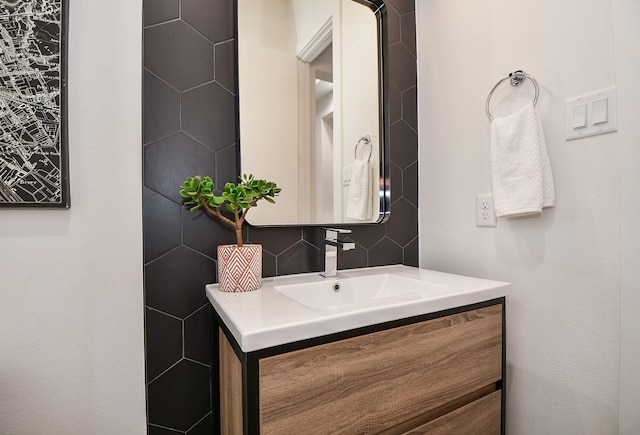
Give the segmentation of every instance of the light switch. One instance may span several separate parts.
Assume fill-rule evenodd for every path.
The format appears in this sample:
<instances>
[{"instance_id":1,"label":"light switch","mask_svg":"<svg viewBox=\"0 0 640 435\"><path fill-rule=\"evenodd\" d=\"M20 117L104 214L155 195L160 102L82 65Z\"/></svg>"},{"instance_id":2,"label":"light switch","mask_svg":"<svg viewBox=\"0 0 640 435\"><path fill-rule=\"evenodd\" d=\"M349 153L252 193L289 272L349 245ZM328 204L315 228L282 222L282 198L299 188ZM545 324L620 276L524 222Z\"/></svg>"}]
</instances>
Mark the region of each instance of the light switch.
<instances>
[{"instance_id":1,"label":"light switch","mask_svg":"<svg viewBox=\"0 0 640 435\"><path fill-rule=\"evenodd\" d=\"M580 104L573 107L573 129L583 128L587 126L587 104Z\"/></svg>"},{"instance_id":2,"label":"light switch","mask_svg":"<svg viewBox=\"0 0 640 435\"><path fill-rule=\"evenodd\" d=\"M566 100L566 124L567 140L581 139L591 136L609 133L617 131L616 94L616 88L608 88Z\"/></svg>"},{"instance_id":3,"label":"light switch","mask_svg":"<svg viewBox=\"0 0 640 435\"><path fill-rule=\"evenodd\" d=\"M608 98L603 98L593 102L593 125L605 123L608 121Z\"/></svg>"}]
</instances>

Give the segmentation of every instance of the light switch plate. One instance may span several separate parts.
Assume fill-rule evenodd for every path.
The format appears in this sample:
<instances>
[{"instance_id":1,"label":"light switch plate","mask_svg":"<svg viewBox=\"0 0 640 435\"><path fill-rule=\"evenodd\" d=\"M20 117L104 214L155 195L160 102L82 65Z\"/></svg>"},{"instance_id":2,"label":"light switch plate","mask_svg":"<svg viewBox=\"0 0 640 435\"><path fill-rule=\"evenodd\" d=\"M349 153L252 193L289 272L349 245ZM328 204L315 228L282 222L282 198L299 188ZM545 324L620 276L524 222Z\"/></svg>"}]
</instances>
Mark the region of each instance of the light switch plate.
<instances>
[{"instance_id":1,"label":"light switch plate","mask_svg":"<svg viewBox=\"0 0 640 435\"><path fill-rule=\"evenodd\" d=\"M616 97L616 88L609 88L603 90L571 99L566 101L566 112L567 140L571 140L618 131L617 130ZM580 126L581 123L576 123L576 113L580 113L583 106L586 106L586 126Z\"/></svg>"}]
</instances>

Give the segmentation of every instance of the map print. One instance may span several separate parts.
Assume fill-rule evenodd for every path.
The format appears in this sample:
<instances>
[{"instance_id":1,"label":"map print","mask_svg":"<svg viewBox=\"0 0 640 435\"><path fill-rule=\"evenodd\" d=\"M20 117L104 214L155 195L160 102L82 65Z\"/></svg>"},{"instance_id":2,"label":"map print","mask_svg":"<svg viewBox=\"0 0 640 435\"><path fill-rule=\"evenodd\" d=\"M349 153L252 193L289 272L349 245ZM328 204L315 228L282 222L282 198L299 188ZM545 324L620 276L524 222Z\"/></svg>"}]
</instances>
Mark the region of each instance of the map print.
<instances>
[{"instance_id":1,"label":"map print","mask_svg":"<svg viewBox=\"0 0 640 435\"><path fill-rule=\"evenodd\" d=\"M0 0L0 206L48 205L61 207L68 206L66 179L66 147L62 119L62 99L61 92L64 74L61 69L63 0Z\"/></svg>"}]
</instances>

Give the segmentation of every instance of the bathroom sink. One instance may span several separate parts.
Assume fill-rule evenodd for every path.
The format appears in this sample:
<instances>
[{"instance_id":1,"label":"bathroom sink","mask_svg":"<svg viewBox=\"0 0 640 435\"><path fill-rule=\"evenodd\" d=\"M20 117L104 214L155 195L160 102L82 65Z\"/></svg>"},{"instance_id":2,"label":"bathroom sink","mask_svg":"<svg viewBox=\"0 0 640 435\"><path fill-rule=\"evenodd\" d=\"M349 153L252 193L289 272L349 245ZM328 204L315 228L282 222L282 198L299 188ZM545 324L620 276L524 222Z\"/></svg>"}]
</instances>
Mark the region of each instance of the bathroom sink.
<instances>
[{"instance_id":1,"label":"bathroom sink","mask_svg":"<svg viewBox=\"0 0 640 435\"><path fill-rule=\"evenodd\" d=\"M326 278L320 282L303 283L284 285L275 285L274 289L288 297L310 308L325 309L363 303L374 300L405 295L412 295L419 298L421 292L443 288L447 285L417 280L394 274L387 273L356 277L342 278Z\"/></svg>"},{"instance_id":2,"label":"bathroom sink","mask_svg":"<svg viewBox=\"0 0 640 435\"><path fill-rule=\"evenodd\" d=\"M249 352L381 323L439 312L504 297L509 292L509 283L462 276L401 265L392 265L338 271L337 277L323 277L318 273L312 273L264 278L260 289L252 292L232 293L219 291L217 284L207 284L206 293L214 308L216 315L230 331L242 351ZM337 284L339 292L333 291Z\"/></svg>"}]
</instances>

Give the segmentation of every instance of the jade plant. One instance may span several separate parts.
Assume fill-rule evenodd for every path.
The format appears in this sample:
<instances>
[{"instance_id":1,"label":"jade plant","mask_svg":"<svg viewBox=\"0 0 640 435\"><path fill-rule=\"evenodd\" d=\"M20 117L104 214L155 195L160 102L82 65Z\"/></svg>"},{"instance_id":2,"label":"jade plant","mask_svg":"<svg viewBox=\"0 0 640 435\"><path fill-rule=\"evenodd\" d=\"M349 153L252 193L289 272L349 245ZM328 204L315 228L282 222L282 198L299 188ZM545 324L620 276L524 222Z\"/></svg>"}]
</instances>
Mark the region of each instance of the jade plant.
<instances>
[{"instance_id":1,"label":"jade plant","mask_svg":"<svg viewBox=\"0 0 640 435\"><path fill-rule=\"evenodd\" d=\"M201 177L202 176L189 177L183 184L179 194L185 199L185 206L190 207L191 211L203 210L231 228L235 231L237 244L240 248L243 244L242 227L250 208L257 206L258 201L265 200L270 203L275 203L274 198L282 191L275 183L261 179L255 179L252 174L243 174L238 184L226 183L221 196L215 195L215 184L209 176ZM222 205L233 215L233 219L226 217L221 210Z\"/></svg>"}]
</instances>

